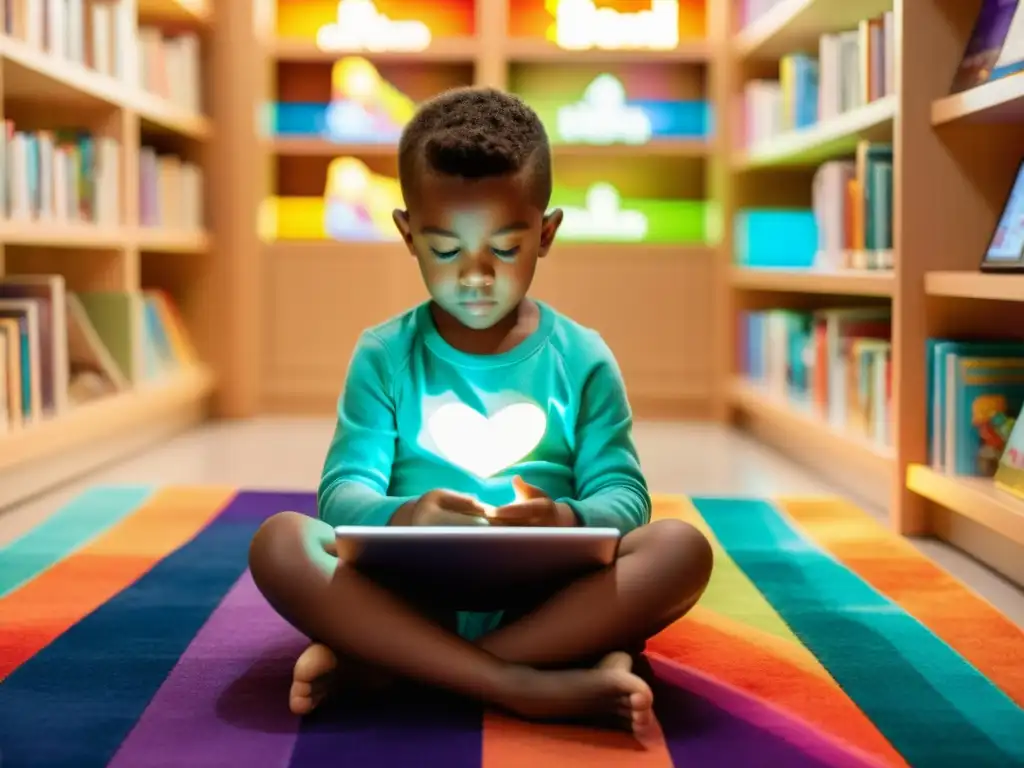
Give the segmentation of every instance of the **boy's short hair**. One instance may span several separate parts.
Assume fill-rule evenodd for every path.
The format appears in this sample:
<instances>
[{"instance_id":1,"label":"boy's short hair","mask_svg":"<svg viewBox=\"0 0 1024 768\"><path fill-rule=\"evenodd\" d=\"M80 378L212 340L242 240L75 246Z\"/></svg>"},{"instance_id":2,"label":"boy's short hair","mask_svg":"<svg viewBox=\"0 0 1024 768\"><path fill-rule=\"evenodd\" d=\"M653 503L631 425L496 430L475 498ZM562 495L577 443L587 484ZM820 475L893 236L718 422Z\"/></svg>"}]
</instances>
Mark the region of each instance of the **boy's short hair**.
<instances>
[{"instance_id":1,"label":"boy's short hair","mask_svg":"<svg viewBox=\"0 0 1024 768\"><path fill-rule=\"evenodd\" d=\"M552 180L550 147L545 129L537 114L518 97L494 88L464 87L446 91L423 103L403 131L399 144L399 174L402 191L407 203L419 173L425 167L438 173L472 179L512 174L525 170L530 174L529 183L537 205L545 211L551 198Z\"/></svg>"}]
</instances>

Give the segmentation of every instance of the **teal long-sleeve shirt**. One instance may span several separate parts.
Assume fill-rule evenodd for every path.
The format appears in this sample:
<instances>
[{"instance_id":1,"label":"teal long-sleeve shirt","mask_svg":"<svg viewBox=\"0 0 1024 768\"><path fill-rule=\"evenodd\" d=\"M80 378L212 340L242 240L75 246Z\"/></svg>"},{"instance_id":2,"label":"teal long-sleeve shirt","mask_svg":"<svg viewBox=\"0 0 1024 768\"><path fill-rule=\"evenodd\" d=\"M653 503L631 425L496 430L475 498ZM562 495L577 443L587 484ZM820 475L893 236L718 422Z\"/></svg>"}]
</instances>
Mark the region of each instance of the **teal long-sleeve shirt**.
<instances>
[{"instance_id":1,"label":"teal long-sleeve shirt","mask_svg":"<svg viewBox=\"0 0 1024 768\"><path fill-rule=\"evenodd\" d=\"M325 460L318 496L319 516L330 525L386 525L401 504L438 487L463 492L495 506L513 501L512 478L516 475L572 508L583 525L615 527L624 533L650 521L651 500L632 437L632 416L621 374L611 351L597 333L569 319L541 301L538 329L514 349L495 355L472 355L453 348L438 333L427 302L362 334L353 354L344 390L339 399L336 429Z\"/></svg>"}]
</instances>

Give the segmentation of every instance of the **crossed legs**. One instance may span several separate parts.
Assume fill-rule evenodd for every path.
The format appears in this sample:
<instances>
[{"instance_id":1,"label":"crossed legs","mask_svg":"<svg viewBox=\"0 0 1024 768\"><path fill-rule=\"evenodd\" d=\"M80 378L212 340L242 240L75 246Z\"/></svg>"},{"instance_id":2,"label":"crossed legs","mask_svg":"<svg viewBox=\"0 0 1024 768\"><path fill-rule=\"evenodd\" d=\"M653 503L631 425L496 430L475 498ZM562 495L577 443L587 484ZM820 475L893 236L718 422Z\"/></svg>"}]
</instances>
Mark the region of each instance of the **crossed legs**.
<instances>
[{"instance_id":1,"label":"crossed legs","mask_svg":"<svg viewBox=\"0 0 1024 768\"><path fill-rule=\"evenodd\" d=\"M412 603L378 585L337 559L331 526L298 513L283 512L265 521L254 538L250 550L250 566L255 582L269 603L290 623L317 642L297 661L291 707L300 713L312 707L323 691L315 690L338 663L378 670L487 702L529 718L554 719L592 716L621 716L641 727L649 718L652 699L649 687L630 670L631 659L621 651L639 644L686 613L698 601L710 578L713 552L704 536L689 524L673 520L657 521L624 536L616 564L565 586L529 613L472 643L456 635L446 623L444 608ZM592 668L577 668L582 660L603 659Z\"/></svg>"}]
</instances>

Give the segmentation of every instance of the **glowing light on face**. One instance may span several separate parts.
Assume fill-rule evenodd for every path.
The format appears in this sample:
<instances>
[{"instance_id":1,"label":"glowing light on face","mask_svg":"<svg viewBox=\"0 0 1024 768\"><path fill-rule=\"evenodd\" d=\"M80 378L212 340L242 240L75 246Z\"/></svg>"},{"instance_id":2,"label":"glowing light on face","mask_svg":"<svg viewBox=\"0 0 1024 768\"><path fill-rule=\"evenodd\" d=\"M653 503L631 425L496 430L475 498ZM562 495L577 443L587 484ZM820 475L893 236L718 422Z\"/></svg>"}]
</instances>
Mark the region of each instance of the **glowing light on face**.
<instances>
[{"instance_id":1,"label":"glowing light on face","mask_svg":"<svg viewBox=\"0 0 1024 768\"><path fill-rule=\"evenodd\" d=\"M648 221L646 215L639 211L621 209L621 195L613 185L606 183L597 183L590 187L587 194L585 208L571 207L563 207L563 222L560 228L560 235L569 239L578 238L594 238L630 242L642 241L648 232Z\"/></svg>"},{"instance_id":2,"label":"glowing light on face","mask_svg":"<svg viewBox=\"0 0 1024 768\"><path fill-rule=\"evenodd\" d=\"M679 43L679 15L678 0L651 0L651 9L630 13L623 13L611 8L597 8L593 0L547 0L545 7L555 18L553 41L560 47L571 50L580 50L593 47L608 49L642 48L663 50L676 48Z\"/></svg>"},{"instance_id":3,"label":"glowing light on face","mask_svg":"<svg viewBox=\"0 0 1024 768\"><path fill-rule=\"evenodd\" d=\"M559 136L566 141L599 144L610 144L617 141L633 144L643 144L651 139L652 128L649 118L642 108L628 106L625 90L621 82L614 76L608 73L597 76L586 89L580 102L561 107L558 112L557 124Z\"/></svg>"},{"instance_id":4,"label":"glowing light on face","mask_svg":"<svg viewBox=\"0 0 1024 768\"><path fill-rule=\"evenodd\" d=\"M394 21L378 11L373 0L339 0L337 8L337 19L335 23L325 25L317 31L316 43L319 48L326 51L363 50L375 52L394 51L422 51L431 44L431 32L425 23L418 21Z\"/></svg>"},{"instance_id":5,"label":"glowing light on face","mask_svg":"<svg viewBox=\"0 0 1024 768\"><path fill-rule=\"evenodd\" d=\"M510 467L530 454L539 444L546 430L546 416L543 410L533 403L517 403L506 406L488 418L463 403L453 402L442 405L428 418L427 429L440 455L451 463L480 478L488 478Z\"/></svg>"}]
</instances>

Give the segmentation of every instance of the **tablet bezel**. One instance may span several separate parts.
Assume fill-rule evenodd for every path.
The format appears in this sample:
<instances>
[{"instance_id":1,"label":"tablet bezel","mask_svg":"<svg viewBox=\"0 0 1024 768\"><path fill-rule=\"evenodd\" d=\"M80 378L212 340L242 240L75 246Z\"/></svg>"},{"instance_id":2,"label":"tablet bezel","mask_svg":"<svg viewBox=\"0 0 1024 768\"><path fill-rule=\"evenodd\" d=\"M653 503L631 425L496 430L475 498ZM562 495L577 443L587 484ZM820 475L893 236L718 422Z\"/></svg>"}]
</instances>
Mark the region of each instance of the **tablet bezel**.
<instances>
[{"instance_id":1,"label":"tablet bezel","mask_svg":"<svg viewBox=\"0 0 1024 768\"><path fill-rule=\"evenodd\" d=\"M1014 190L1020 185L1024 191L1024 157L1022 157L1017 166L1009 188L1005 195L1003 205L987 241L980 265L980 271L990 273L1013 273L1024 272L1024 246L1014 261L1001 259L990 261L989 254L1000 225L1007 213L1014 195Z\"/></svg>"}]
</instances>

